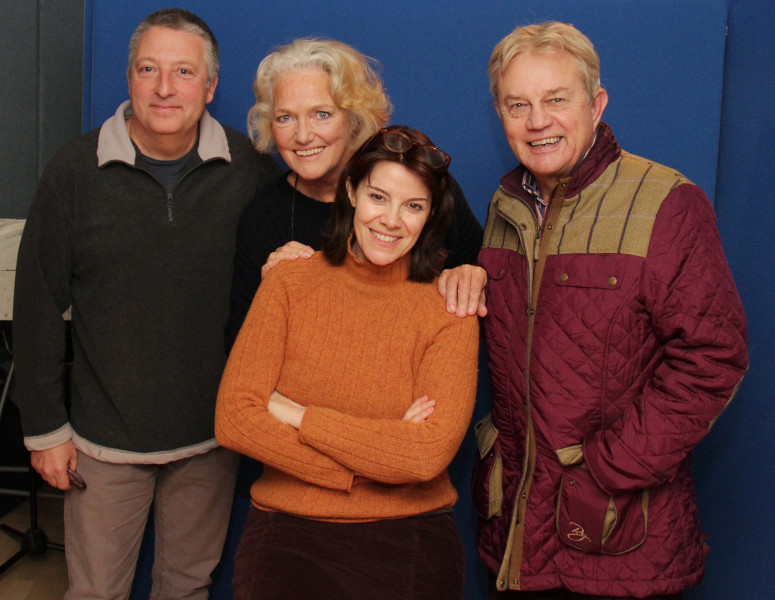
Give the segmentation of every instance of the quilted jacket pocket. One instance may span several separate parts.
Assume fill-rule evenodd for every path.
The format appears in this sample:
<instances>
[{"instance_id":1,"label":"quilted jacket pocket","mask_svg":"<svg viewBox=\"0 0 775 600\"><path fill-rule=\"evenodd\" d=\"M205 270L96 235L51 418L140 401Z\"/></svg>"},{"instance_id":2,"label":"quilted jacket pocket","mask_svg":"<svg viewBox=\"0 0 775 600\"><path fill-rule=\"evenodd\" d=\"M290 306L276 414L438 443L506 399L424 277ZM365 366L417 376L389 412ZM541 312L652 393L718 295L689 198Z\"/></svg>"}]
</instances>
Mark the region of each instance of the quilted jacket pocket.
<instances>
[{"instance_id":1,"label":"quilted jacket pocket","mask_svg":"<svg viewBox=\"0 0 775 600\"><path fill-rule=\"evenodd\" d=\"M478 422L475 427L479 457L474 469L472 484L472 494L475 505L480 515L486 519L501 515L503 494L502 477L502 457L497 445L498 430L494 427L490 413L485 418Z\"/></svg>"},{"instance_id":2,"label":"quilted jacket pocket","mask_svg":"<svg viewBox=\"0 0 775 600\"><path fill-rule=\"evenodd\" d=\"M556 527L562 542L574 548L588 552L612 555L624 554L638 547L644 542L647 531L648 499L648 490L635 491L611 496L599 488L586 467L582 464L565 468L561 481L556 510Z\"/></svg>"}]
</instances>

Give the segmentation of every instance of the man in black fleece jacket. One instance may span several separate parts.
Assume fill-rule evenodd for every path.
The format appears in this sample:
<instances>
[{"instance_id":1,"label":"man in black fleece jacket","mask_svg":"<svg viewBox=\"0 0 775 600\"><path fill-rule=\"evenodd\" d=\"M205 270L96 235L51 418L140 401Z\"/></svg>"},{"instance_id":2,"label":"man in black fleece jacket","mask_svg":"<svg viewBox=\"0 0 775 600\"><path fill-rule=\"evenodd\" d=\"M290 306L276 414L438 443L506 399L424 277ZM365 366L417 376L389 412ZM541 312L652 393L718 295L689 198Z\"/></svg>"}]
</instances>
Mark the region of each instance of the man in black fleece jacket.
<instances>
[{"instance_id":1,"label":"man in black fleece jacket","mask_svg":"<svg viewBox=\"0 0 775 600\"><path fill-rule=\"evenodd\" d=\"M208 26L195 15L179 8L154 12L139 25L129 42L129 98L100 129L85 134L62 149L47 166L29 216L19 250L14 311L16 397L33 466L52 485L65 492L66 552L70 582L67 598L128 597L150 504L155 510L156 544L152 598L207 598L211 572L219 560L228 522L237 458L217 445L213 431L214 403L225 359L223 337L233 265L235 229L242 210L260 187L280 172L273 160L255 151L247 137L219 124L206 110L218 82L218 45ZM64 388L66 322L62 315L71 307L73 358L69 411ZM87 483L84 490L72 485L79 475Z\"/></svg>"}]
</instances>

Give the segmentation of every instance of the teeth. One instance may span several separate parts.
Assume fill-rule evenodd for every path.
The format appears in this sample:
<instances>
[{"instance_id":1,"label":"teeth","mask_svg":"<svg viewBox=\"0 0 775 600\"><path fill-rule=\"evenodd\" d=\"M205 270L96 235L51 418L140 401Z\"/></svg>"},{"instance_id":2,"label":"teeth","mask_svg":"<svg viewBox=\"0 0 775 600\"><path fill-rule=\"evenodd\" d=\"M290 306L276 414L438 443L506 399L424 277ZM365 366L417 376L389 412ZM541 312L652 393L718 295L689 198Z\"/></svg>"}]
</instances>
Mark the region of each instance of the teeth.
<instances>
[{"instance_id":1,"label":"teeth","mask_svg":"<svg viewBox=\"0 0 775 600\"><path fill-rule=\"evenodd\" d=\"M373 230L372 230L372 234L379 240L385 242L392 242L400 238L397 237L384 235Z\"/></svg>"},{"instance_id":2,"label":"teeth","mask_svg":"<svg viewBox=\"0 0 775 600\"><path fill-rule=\"evenodd\" d=\"M538 147L551 145L558 142L562 138L558 137L551 137L553 138L548 138L540 140L534 142L530 142L530 147Z\"/></svg>"},{"instance_id":3,"label":"teeth","mask_svg":"<svg viewBox=\"0 0 775 600\"><path fill-rule=\"evenodd\" d=\"M314 148L306 150L297 150L296 153L297 155L305 157L317 154L323 151L325 147L316 147L318 148Z\"/></svg>"}]
</instances>

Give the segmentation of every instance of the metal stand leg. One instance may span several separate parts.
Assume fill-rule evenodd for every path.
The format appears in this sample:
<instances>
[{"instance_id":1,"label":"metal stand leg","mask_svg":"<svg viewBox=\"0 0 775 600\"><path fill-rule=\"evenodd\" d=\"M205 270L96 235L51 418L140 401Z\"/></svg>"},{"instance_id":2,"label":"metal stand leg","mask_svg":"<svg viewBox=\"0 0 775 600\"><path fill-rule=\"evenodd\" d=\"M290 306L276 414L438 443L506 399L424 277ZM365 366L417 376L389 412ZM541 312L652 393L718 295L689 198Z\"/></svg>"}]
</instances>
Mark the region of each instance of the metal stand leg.
<instances>
[{"instance_id":1,"label":"metal stand leg","mask_svg":"<svg viewBox=\"0 0 775 600\"><path fill-rule=\"evenodd\" d=\"M48 548L64 550L64 546L60 544L49 542L45 532L38 527L37 496L35 473L31 465L28 465L27 469L29 476L29 486L28 491L30 506L30 527L24 533L4 524L0 524L0 529L21 540L20 550L3 563L0 567L0 575L26 555L37 556L46 552ZM0 397L0 420L2 417L9 390L14 368L12 361ZM7 470L16 471L17 469L0 467L0 470ZM0 490L0 493L7 493L7 490Z\"/></svg>"}]
</instances>

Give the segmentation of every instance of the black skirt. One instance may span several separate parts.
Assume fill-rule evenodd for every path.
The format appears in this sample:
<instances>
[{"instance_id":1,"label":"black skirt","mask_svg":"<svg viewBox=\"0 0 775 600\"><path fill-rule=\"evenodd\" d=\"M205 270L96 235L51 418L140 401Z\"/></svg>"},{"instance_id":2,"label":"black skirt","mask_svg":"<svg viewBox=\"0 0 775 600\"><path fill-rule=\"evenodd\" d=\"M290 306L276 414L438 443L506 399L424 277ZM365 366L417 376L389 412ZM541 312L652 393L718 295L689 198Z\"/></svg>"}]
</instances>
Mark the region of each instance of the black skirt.
<instances>
[{"instance_id":1,"label":"black skirt","mask_svg":"<svg viewBox=\"0 0 775 600\"><path fill-rule=\"evenodd\" d=\"M400 599L427 600L463 600L463 546L451 512L363 523L335 523L299 518L280 513L265 512L251 508L235 555L234 600L395 600Z\"/></svg>"}]
</instances>

